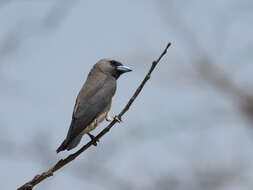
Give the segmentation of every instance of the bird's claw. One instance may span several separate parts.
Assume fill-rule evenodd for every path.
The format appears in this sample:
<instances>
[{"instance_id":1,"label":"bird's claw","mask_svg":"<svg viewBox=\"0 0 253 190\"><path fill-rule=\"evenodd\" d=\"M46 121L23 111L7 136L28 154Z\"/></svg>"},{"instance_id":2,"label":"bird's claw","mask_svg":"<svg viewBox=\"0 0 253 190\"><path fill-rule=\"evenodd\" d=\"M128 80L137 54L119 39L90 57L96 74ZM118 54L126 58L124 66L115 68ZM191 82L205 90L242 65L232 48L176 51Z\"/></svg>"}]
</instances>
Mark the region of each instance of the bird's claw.
<instances>
[{"instance_id":1,"label":"bird's claw","mask_svg":"<svg viewBox=\"0 0 253 190\"><path fill-rule=\"evenodd\" d=\"M118 115L111 116L109 115L106 116L106 121L112 122L111 121L115 120L119 123L122 122L121 116L120 118Z\"/></svg>"},{"instance_id":2,"label":"bird's claw","mask_svg":"<svg viewBox=\"0 0 253 190\"><path fill-rule=\"evenodd\" d=\"M92 140L94 140L95 136L89 133L87 133L91 139ZM97 142L99 142L98 138L97 140L92 143L94 144L92 145L97 146Z\"/></svg>"},{"instance_id":3,"label":"bird's claw","mask_svg":"<svg viewBox=\"0 0 253 190\"><path fill-rule=\"evenodd\" d=\"M119 123L123 122L121 118L122 117L120 117L116 115L115 117L114 115L114 120L115 120Z\"/></svg>"},{"instance_id":4,"label":"bird's claw","mask_svg":"<svg viewBox=\"0 0 253 190\"><path fill-rule=\"evenodd\" d=\"M114 120L115 120L119 123L122 122L121 117L120 117L117 115L113 116L107 115L105 119L107 119L105 120L110 122Z\"/></svg>"}]
</instances>

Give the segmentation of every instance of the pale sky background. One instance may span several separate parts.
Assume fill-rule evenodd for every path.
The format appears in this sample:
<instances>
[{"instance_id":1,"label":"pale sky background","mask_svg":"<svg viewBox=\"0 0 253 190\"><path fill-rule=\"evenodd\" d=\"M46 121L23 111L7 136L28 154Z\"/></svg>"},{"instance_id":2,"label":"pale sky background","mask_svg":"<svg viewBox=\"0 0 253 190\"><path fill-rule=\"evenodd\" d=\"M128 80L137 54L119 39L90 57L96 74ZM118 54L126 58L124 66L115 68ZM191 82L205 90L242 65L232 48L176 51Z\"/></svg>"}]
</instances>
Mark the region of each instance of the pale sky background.
<instances>
[{"instance_id":1,"label":"pale sky background","mask_svg":"<svg viewBox=\"0 0 253 190\"><path fill-rule=\"evenodd\" d=\"M235 84L252 97L253 47L253 0L221 0L207 1L195 0L191 1L181 0L133 0L123 1L109 0L105 1L57 0L0 0L0 84L1 88L0 97L0 152L0 188L6 190L16 188L52 166L58 159L66 157L70 152L61 153L57 155L55 151L67 133L76 96L91 67L101 58L113 58L132 68L133 72L123 75L118 82L118 87L111 112L118 113L126 103L144 76L153 60L158 57L168 41L173 44L143 91L123 118L124 122L111 130L109 134L102 138L97 147L92 147L74 161L34 188L38 190L69 189L85 189L102 190L106 189L213 190L251 190L253 186L253 145L252 112L246 112L237 96L205 78L212 71L207 65L217 66ZM93 134L97 134L106 125L105 121ZM207 68L204 74L198 65L206 64ZM85 137L75 151L90 138ZM224 78L214 75L215 80Z\"/></svg>"}]
</instances>

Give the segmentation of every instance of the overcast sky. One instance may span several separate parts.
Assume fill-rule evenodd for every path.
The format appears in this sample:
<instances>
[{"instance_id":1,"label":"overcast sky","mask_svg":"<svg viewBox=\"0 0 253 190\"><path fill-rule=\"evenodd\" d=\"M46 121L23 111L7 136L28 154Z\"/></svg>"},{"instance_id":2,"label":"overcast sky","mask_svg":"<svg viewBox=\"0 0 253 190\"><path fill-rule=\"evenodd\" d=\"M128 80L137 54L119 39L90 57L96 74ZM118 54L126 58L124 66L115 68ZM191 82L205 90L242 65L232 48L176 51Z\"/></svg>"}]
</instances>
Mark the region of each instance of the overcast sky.
<instances>
[{"instance_id":1,"label":"overcast sky","mask_svg":"<svg viewBox=\"0 0 253 190\"><path fill-rule=\"evenodd\" d=\"M238 1L234 0L194 1L177 0L101 1L53 0L55 1L1 0L0 5L0 83L1 87L0 98L1 151L0 166L0 189L14 189L32 178L35 174L44 171L54 164L56 160L67 156L69 152L57 155L55 151L67 133L76 96L90 69L100 58L113 58L132 68L133 72L123 75L118 82L118 87L111 111L115 115L126 103L144 76L153 60L157 58L168 42L172 42L172 46L154 73L151 79L128 113L123 118L124 122L113 129L109 134L102 138L97 148L93 147L65 168L57 172L54 176L38 185L35 189L95 189L176 189L250 190L253 186L253 138L252 123L241 109L233 95L217 88L204 79L203 74L196 67L196 62L208 62L218 67L226 73L232 81L250 94L252 90L252 53L253 43L252 32L253 4L252 0ZM105 121L94 133L95 134L106 125ZM88 141L87 137L82 140L81 145Z\"/></svg>"}]
</instances>

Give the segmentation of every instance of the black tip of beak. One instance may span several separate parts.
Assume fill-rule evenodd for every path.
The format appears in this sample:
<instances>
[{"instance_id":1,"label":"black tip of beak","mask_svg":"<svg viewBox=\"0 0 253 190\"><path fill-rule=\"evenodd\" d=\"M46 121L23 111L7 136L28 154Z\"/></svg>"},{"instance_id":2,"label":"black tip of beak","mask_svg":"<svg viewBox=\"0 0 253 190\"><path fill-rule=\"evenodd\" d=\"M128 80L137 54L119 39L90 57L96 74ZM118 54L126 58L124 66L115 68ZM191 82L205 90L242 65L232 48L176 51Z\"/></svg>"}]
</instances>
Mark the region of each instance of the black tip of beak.
<instances>
[{"instance_id":1,"label":"black tip of beak","mask_svg":"<svg viewBox=\"0 0 253 190\"><path fill-rule=\"evenodd\" d=\"M127 72L131 72L133 70L128 67L123 65L119 65L121 66L117 66L116 69L118 71L123 73Z\"/></svg>"}]
</instances>

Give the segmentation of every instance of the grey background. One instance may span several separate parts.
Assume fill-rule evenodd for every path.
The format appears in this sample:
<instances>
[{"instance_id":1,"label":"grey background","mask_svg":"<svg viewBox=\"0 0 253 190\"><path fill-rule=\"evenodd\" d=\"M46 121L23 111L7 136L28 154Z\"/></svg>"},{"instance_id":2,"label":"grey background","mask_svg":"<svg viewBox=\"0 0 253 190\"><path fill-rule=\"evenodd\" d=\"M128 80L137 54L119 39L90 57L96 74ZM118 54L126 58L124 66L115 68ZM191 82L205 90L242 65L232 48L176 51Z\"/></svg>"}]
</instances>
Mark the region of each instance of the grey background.
<instances>
[{"instance_id":1,"label":"grey background","mask_svg":"<svg viewBox=\"0 0 253 190\"><path fill-rule=\"evenodd\" d=\"M34 189L115 189L226 190L251 190L253 186L253 141L252 120L253 116L252 75L253 68L252 57L253 40L252 35L253 1L223 0L206 1L196 0L191 1L181 0L131 0L125 1L109 0L105 1L51 0L0 0L0 114L0 153L0 189L14 189L51 166L59 159L67 156L70 152L57 155L55 151L67 133L76 96L90 68L100 59L105 57L116 59L135 70L119 78L117 94L114 98L112 113L118 113L125 104L143 78L151 63L160 53L168 41L172 42L172 46L147 85L130 110L123 118L124 122L116 127L102 139L98 146L91 148L76 160L39 185ZM97 134L106 125L105 121L93 134ZM80 144L87 142L89 138L85 137Z\"/></svg>"}]
</instances>

